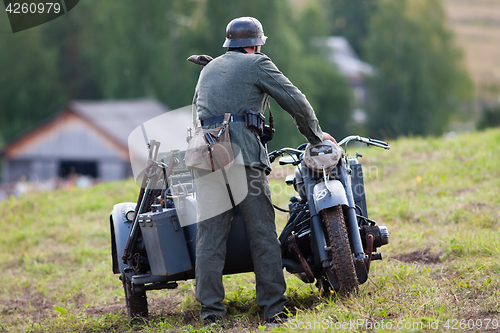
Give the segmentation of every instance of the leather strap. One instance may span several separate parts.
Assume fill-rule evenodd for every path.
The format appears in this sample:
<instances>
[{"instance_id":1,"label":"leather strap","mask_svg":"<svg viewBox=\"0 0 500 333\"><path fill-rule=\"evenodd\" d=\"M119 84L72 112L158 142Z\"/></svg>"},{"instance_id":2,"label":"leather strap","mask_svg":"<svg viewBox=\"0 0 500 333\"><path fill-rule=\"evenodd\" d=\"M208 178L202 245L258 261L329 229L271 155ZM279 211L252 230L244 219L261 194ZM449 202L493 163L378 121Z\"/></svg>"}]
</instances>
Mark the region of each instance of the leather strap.
<instances>
[{"instance_id":1,"label":"leather strap","mask_svg":"<svg viewBox=\"0 0 500 333\"><path fill-rule=\"evenodd\" d=\"M219 116L215 116L206 118L201 120L201 125L204 126L213 124L218 123L222 123L224 120L225 115L221 115ZM245 122L245 115L237 114L230 114L229 121L230 122L237 122L235 121L241 122Z\"/></svg>"}]
</instances>

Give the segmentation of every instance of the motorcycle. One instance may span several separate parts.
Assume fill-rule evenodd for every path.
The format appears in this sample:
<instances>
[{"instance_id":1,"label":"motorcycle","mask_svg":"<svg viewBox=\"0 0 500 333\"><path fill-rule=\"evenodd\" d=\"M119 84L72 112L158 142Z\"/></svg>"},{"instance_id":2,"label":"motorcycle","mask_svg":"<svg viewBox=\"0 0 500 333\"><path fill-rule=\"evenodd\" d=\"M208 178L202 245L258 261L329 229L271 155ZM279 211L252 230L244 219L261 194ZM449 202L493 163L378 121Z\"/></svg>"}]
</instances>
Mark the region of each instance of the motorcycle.
<instances>
[{"instance_id":1,"label":"motorcycle","mask_svg":"<svg viewBox=\"0 0 500 333\"><path fill-rule=\"evenodd\" d=\"M349 293L357 291L359 285L367 281L371 260L382 260L381 254L376 252L378 248L389 243L389 232L386 226L377 226L375 221L368 218L362 170L359 160L360 154L356 153L356 157L350 157L347 153L347 144L352 141L358 141L373 146L390 149L389 145L383 141L357 136L348 136L337 144L345 147L344 151L333 160L330 171L318 170L304 160L305 143L296 149L286 148L271 152L269 156L271 161L287 153L289 158L280 158L280 165L296 165L295 173L286 178L287 185L293 185L299 196L290 198L289 210L279 209L290 214L287 223L279 237L282 250L282 261L288 272L295 274L306 283L315 282L321 293L325 295L335 292ZM312 157L334 153L331 145L321 144L310 148Z\"/></svg>"},{"instance_id":2,"label":"motorcycle","mask_svg":"<svg viewBox=\"0 0 500 333\"><path fill-rule=\"evenodd\" d=\"M296 149L284 148L267 154L272 162L279 157L279 165L295 165L295 173L286 178L285 183L294 187L298 195L291 197L288 209L275 208L289 213L288 221L279 237L281 246L283 267L306 283L315 283L322 294L329 295L335 292L350 293L358 290L358 286L367 281L371 260L382 260L381 254L376 252L379 247L388 244L389 234L387 228L368 218L361 165L357 159L362 156L348 157L347 145L351 140L390 150L390 145L382 141L351 135L338 143L345 149L332 164L321 170L311 168L304 159L306 152L312 158L322 158L335 152L329 145L300 146ZM179 281L194 279L196 255L196 203L192 172L184 165L184 151L159 152L160 143L151 139L148 161L143 173L141 189L136 203L128 202L115 204L110 216L111 245L113 273L120 275L123 285L128 317L133 318L148 318L147 290L176 289ZM250 241L243 217L236 207L227 243L227 252L223 275L254 271L250 250Z\"/></svg>"}]
</instances>

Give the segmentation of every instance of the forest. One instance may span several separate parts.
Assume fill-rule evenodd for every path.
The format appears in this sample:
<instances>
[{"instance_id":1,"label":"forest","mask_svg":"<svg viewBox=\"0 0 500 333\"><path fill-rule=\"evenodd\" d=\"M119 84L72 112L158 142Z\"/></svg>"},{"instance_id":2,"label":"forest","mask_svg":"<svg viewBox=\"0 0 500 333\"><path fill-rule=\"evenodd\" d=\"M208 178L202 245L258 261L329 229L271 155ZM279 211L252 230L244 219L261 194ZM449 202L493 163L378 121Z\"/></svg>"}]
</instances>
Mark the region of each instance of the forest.
<instances>
[{"instance_id":1,"label":"forest","mask_svg":"<svg viewBox=\"0 0 500 333\"><path fill-rule=\"evenodd\" d=\"M190 104L201 68L186 61L187 57L194 54L220 55L226 51L222 46L227 23L237 16L254 16L262 22L265 34L270 37L261 51L271 57L278 67L308 98L315 110L323 129L338 138L354 133L386 138L408 135L439 135L446 131L451 120L465 120L475 89L463 64L462 52L455 41L454 34L447 25L441 0L281 0L226 1L217 0L111 1L83 0L70 12L46 24L13 34L4 11L0 17L0 143L5 144L54 114L74 99L121 99L145 97L158 99L172 110ZM325 56L323 48L314 46L313 39L328 36L343 36L347 39L358 56L374 68L374 74L364 78L370 97L365 109L367 120L363 123L354 121L353 111L357 106L350 83ZM292 118L273 103L272 107L278 132L270 146L293 146L305 141L297 131L289 132L294 127Z\"/></svg>"}]
</instances>

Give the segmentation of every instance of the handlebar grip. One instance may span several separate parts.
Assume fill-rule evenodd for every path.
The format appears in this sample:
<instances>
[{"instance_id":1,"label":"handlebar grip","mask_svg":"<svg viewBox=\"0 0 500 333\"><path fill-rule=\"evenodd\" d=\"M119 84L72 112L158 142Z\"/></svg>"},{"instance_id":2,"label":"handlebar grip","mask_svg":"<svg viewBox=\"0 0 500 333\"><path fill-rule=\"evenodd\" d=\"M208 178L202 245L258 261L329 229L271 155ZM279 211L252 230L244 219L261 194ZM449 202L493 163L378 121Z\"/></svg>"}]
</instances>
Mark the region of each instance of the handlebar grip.
<instances>
[{"instance_id":1,"label":"handlebar grip","mask_svg":"<svg viewBox=\"0 0 500 333\"><path fill-rule=\"evenodd\" d=\"M268 157L270 161L270 163L273 163L278 156L280 155L280 151L276 151L276 150L269 153L268 152Z\"/></svg>"},{"instance_id":2,"label":"handlebar grip","mask_svg":"<svg viewBox=\"0 0 500 333\"><path fill-rule=\"evenodd\" d=\"M385 146L389 146L389 144L383 141L370 138L369 137L369 141L373 143L379 144Z\"/></svg>"}]
</instances>

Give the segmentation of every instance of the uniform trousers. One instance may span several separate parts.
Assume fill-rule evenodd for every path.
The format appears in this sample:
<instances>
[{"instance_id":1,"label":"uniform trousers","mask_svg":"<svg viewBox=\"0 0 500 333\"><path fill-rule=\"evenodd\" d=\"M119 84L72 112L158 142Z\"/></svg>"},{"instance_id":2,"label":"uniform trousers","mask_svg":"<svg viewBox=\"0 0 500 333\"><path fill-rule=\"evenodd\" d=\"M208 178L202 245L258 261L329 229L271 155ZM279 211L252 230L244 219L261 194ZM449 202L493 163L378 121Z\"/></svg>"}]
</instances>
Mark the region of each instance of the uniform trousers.
<instances>
[{"instance_id":1,"label":"uniform trousers","mask_svg":"<svg viewBox=\"0 0 500 333\"><path fill-rule=\"evenodd\" d=\"M275 221L275 217L268 180L264 171L257 168L245 167L248 189L248 194L238 205L240 211L243 215L250 238L250 248L255 271L257 305L263 310L264 318L270 318L284 310L286 285L283 273L280 245L277 236ZM196 298L201 304L200 312L202 320L211 315L226 316L226 310L222 302L225 296L222 278L222 274L225 262L227 239L230 229L234 211L231 209L222 213L198 223L197 228L196 255Z\"/></svg>"}]
</instances>

